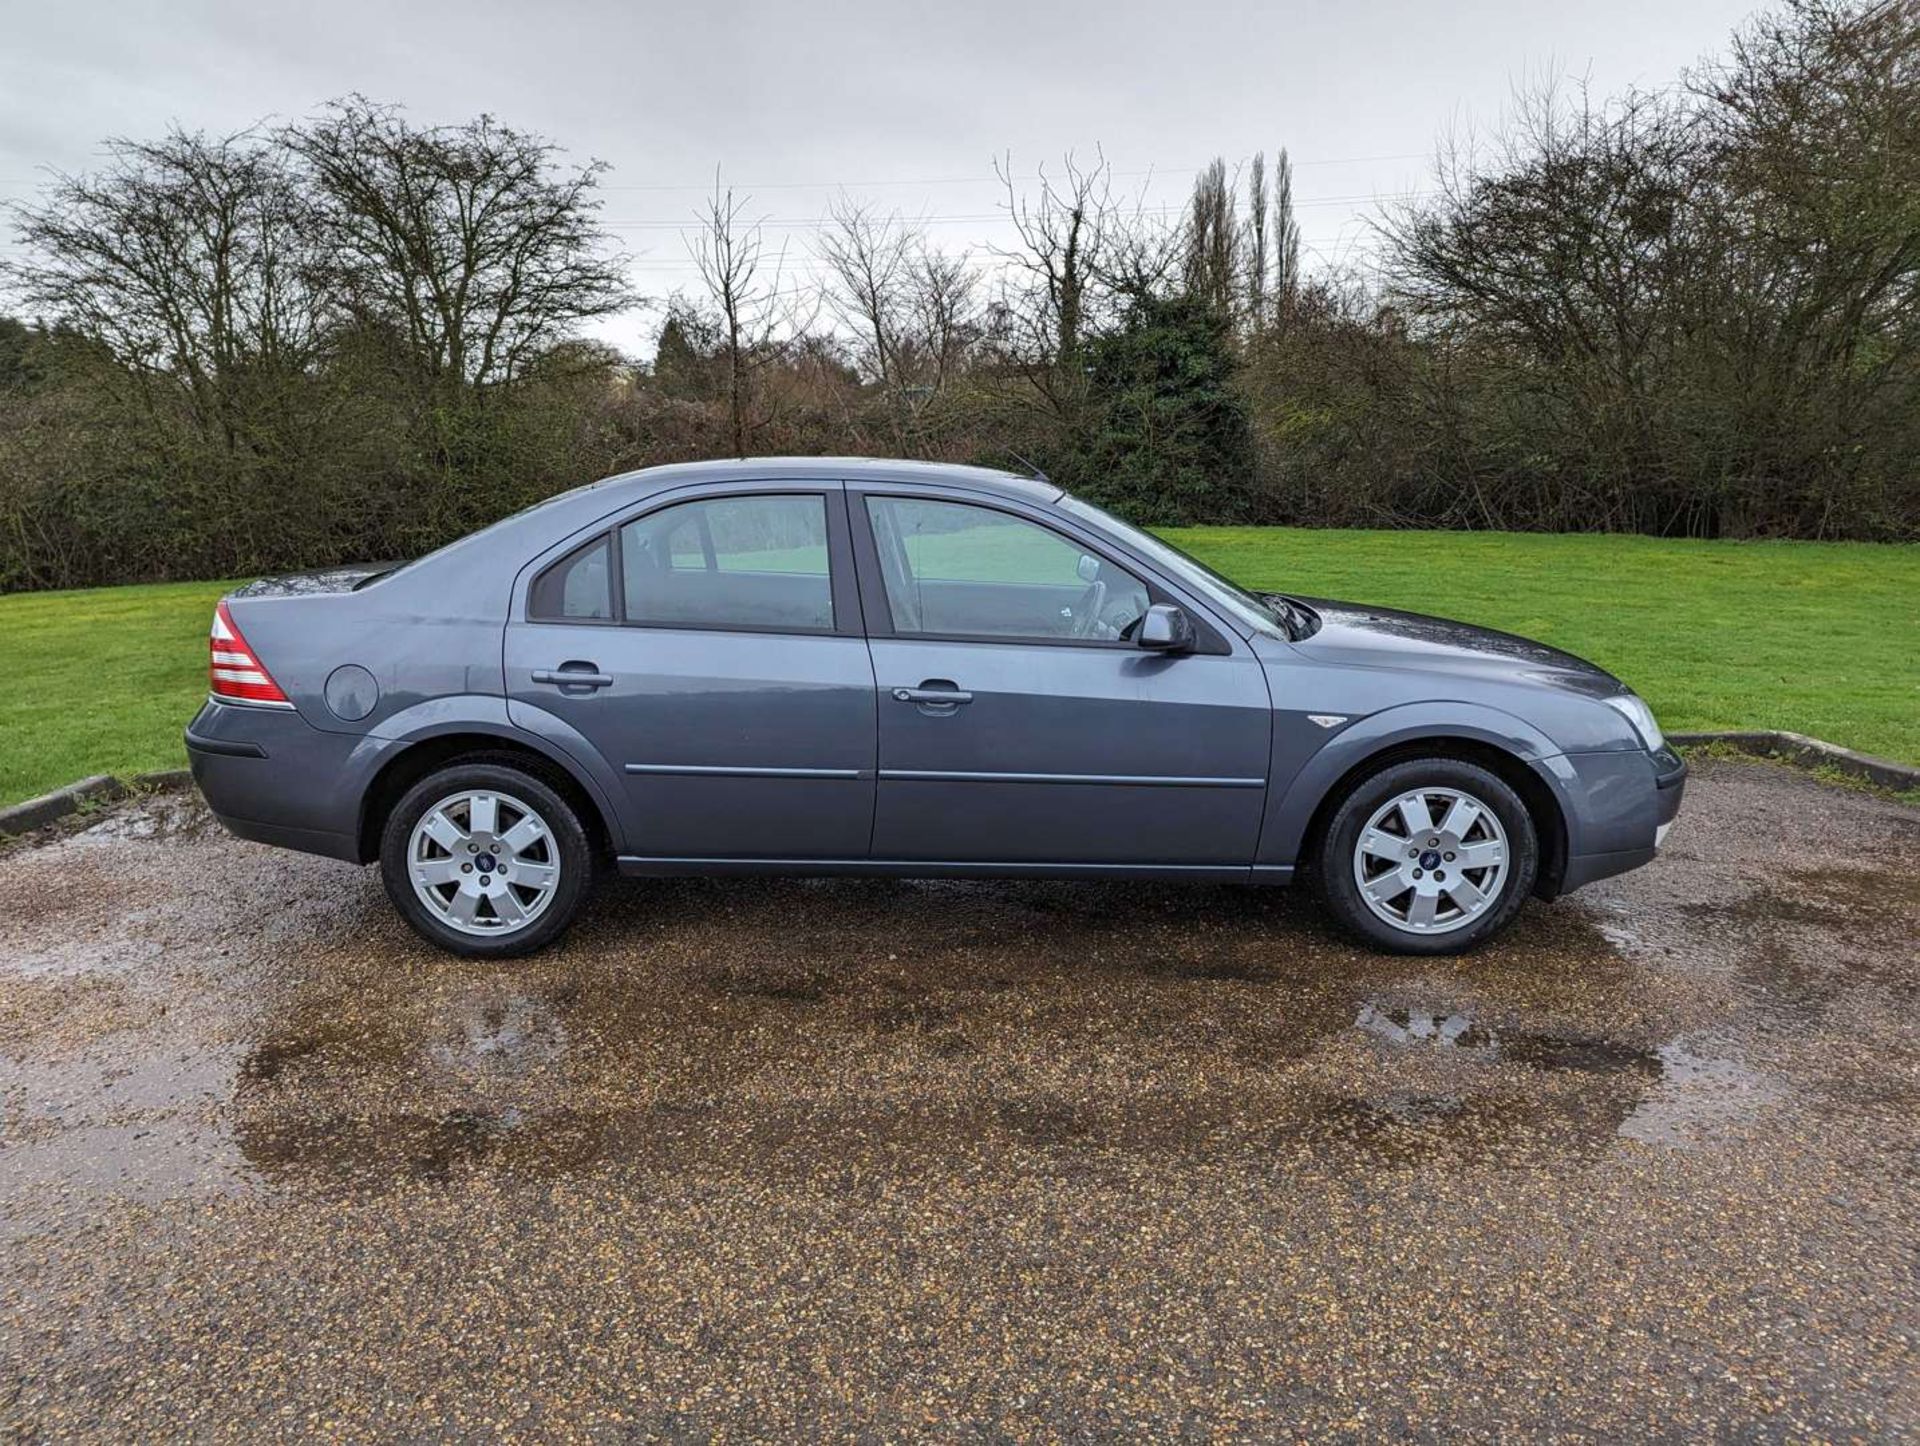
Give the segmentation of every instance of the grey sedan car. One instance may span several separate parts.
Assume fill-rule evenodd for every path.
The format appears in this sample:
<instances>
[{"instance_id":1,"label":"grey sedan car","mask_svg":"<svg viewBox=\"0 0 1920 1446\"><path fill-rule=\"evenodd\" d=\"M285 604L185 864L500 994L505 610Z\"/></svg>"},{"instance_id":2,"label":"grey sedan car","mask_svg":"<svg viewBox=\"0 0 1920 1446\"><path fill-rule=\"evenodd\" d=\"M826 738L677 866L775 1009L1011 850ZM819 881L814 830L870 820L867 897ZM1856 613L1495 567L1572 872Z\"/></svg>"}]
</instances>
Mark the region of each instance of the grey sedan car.
<instances>
[{"instance_id":1,"label":"grey sedan car","mask_svg":"<svg viewBox=\"0 0 1920 1446\"><path fill-rule=\"evenodd\" d=\"M519 955L553 940L577 913L603 861L630 875L812 874L1180 880L1272 884L1310 878L1338 922L1377 948L1410 953L1454 953L1490 938L1525 904L1649 862L1678 811L1686 771L1643 702L1602 669L1537 642L1422 615L1244 590L1162 541L1039 479L958 466L814 457L648 468L557 496L411 564L258 581L221 601L212 626L209 698L185 733L196 780L218 817L238 836L380 867L392 901L421 935L459 955Z\"/></svg>"}]
</instances>

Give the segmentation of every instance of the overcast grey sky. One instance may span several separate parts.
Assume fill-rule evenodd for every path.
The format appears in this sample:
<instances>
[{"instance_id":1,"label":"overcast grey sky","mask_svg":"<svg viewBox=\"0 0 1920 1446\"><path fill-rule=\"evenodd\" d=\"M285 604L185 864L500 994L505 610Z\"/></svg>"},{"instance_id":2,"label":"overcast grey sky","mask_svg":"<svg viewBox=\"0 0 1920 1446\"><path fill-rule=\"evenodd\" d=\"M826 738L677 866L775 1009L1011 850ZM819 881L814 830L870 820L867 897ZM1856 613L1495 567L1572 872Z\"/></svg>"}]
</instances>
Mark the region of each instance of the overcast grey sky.
<instances>
[{"instance_id":1,"label":"overcast grey sky","mask_svg":"<svg viewBox=\"0 0 1920 1446\"><path fill-rule=\"evenodd\" d=\"M1100 145L1127 190L1148 184L1148 205L1177 204L1200 164L1286 145L1295 160L1300 222L1311 257L1354 259L1379 199L1425 188L1430 148L1442 128L1495 123L1517 79L1544 71L1586 78L1601 92L1666 83L1703 55L1719 51L1753 0L1349 0L1349 4L1003 0L937 5L866 0L715 4L350 0L293 6L269 0L168 0L164 3L0 0L0 200L30 197L45 169L86 170L107 134L154 135L172 122L219 132L298 113L351 90L404 105L418 122L462 119L482 110L611 164L605 217L633 255L635 284L656 298L692 282L681 227L720 167L778 243L789 219L815 219L838 190L926 220L932 236L956 250L1006 239L991 162L1010 150L1016 172ZM608 326L609 338L636 347L658 321L634 316ZM791 266L805 274L810 232L803 224L787 240Z\"/></svg>"}]
</instances>

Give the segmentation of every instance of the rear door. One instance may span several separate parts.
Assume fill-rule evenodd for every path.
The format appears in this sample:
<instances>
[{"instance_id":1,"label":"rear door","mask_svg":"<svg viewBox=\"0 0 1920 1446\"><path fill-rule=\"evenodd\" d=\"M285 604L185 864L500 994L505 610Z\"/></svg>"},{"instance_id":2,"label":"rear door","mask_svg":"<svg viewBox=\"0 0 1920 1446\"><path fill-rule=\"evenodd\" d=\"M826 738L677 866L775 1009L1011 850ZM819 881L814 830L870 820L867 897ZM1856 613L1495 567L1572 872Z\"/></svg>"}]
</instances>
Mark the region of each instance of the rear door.
<instances>
[{"instance_id":1,"label":"rear door","mask_svg":"<svg viewBox=\"0 0 1920 1446\"><path fill-rule=\"evenodd\" d=\"M848 493L879 697L879 771L873 851L876 860L1107 866L1234 874L1251 866L1266 790L1271 712L1264 671L1242 638L1206 624L1206 613L1135 564L1121 561L1048 509L878 485ZM1185 605L1203 630L1203 649L1179 657L1142 651L1131 635L1150 602Z\"/></svg>"},{"instance_id":2,"label":"rear door","mask_svg":"<svg viewBox=\"0 0 1920 1446\"><path fill-rule=\"evenodd\" d=\"M623 822L631 855L668 861L732 858L859 859L867 855L873 810L876 725L872 668L862 630L842 489L836 484L745 485L663 497L554 559L543 559L506 631L505 658L510 713L525 727L543 713L582 735L624 781Z\"/></svg>"}]
</instances>

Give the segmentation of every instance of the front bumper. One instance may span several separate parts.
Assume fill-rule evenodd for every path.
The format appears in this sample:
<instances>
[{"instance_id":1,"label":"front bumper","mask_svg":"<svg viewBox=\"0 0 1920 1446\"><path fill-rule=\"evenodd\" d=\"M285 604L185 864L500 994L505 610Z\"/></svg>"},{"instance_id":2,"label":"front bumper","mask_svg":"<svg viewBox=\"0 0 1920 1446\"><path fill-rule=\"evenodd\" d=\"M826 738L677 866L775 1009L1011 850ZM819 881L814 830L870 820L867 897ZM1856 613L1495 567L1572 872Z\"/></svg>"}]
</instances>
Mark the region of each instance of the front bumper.
<instances>
[{"instance_id":1,"label":"front bumper","mask_svg":"<svg viewBox=\"0 0 1920 1446\"><path fill-rule=\"evenodd\" d=\"M1652 754L1642 752L1569 755L1577 785L1570 789L1568 827L1569 851L1555 893L1565 893L1600 879L1626 872L1652 861L1663 844L1681 806L1689 767L1670 745Z\"/></svg>"},{"instance_id":2,"label":"front bumper","mask_svg":"<svg viewBox=\"0 0 1920 1446\"><path fill-rule=\"evenodd\" d=\"M392 743L374 738L315 729L293 710L232 704L209 699L185 730L185 744L194 781L220 823L241 838L361 863L359 834L360 807L367 783Z\"/></svg>"}]
</instances>

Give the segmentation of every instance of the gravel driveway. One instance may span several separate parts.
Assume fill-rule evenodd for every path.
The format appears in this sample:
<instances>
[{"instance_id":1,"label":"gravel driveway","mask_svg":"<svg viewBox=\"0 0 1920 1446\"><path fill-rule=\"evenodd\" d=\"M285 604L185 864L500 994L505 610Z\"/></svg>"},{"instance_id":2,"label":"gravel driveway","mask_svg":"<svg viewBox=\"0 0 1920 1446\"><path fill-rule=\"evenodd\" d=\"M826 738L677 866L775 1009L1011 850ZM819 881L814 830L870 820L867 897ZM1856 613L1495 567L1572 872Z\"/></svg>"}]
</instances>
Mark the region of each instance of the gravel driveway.
<instances>
[{"instance_id":1,"label":"gravel driveway","mask_svg":"<svg viewBox=\"0 0 1920 1446\"><path fill-rule=\"evenodd\" d=\"M0 1436L349 1435L696 1438L1565 1434L1876 1438L1919 1431L1920 812L1758 764L1706 763L1660 863L1526 915L1507 939L1463 961L1371 957L1338 940L1306 899L1280 891L882 881L609 883L564 946L522 964L464 964L426 951L389 912L374 873L233 841L184 796L128 807L69 837L0 858Z\"/></svg>"}]
</instances>

